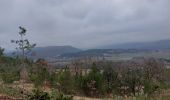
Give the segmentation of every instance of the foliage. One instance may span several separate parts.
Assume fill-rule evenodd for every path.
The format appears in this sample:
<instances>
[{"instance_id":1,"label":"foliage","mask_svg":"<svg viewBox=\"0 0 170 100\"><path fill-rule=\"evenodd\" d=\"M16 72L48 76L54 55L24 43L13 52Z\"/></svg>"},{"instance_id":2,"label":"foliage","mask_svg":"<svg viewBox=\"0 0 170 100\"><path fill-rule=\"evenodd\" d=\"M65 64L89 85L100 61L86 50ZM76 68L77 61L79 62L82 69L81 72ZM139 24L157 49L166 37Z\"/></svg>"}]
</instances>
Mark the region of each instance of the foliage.
<instances>
[{"instance_id":1,"label":"foliage","mask_svg":"<svg viewBox=\"0 0 170 100\"><path fill-rule=\"evenodd\" d=\"M9 96L18 97L20 97L20 89L18 88L13 88L6 85L1 85L0 88L0 94L5 94Z\"/></svg>"},{"instance_id":2,"label":"foliage","mask_svg":"<svg viewBox=\"0 0 170 100\"><path fill-rule=\"evenodd\" d=\"M49 73L46 68L42 67L37 65L37 67L36 65L34 69L31 69L29 76L31 81L34 83L35 87L39 87L43 85L44 81L47 81L49 77Z\"/></svg>"},{"instance_id":3,"label":"foliage","mask_svg":"<svg viewBox=\"0 0 170 100\"><path fill-rule=\"evenodd\" d=\"M36 90L33 90L31 94L27 96L27 99L30 100L51 100L50 97L50 95L46 92L44 92L38 89L34 89Z\"/></svg>"},{"instance_id":4,"label":"foliage","mask_svg":"<svg viewBox=\"0 0 170 100\"><path fill-rule=\"evenodd\" d=\"M140 90L143 83L142 70L140 69L135 68L133 69L127 69L122 75L121 81L122 79L121 83L123 87L127 87L127 89L123 90L129 95L133 94L133 96L135 96L137 92L139 94L141 91Z\"/></svg>"},{"instance_id":5,"label":"foliage","mask_svg":"<svg viewBox=\"0 0 170 100\"><path fill-rule=\"evenodd\" d=\"M58 89L58 92L52 92L51 97L52 98L58 98L58 100L71 100L71 97L63 94L70 94L72 95L78 93L82 95L84 93L88 96L96 96L96 97L104 95L108 95L113 94L111 95L131 96L150 95L155 93L161 89L164 89L169 86L167 84L168 80L166 78L169 78L169 71L170 70L166 69L166 75L163 74L165 69L164 70L164 65L163 65L158 61L154 59L145 60L145 62L141 64L138 64L130 62L123 63L115 65L111 63L109 66L105 65L93 63L92 67L91 67L90 71L84 74L82 72L75 74L69 68L61 69L60 72L53 72L49 71L49 70L46 63L42 63L40 64L34 63L28 59L25 59L25 61L29 67L29 76L32 83L37 87L41 87L46 82L53 88ZM23 61L19 58L13 58L2 56L0 62L0 77L3 81L4 83L8 83L8 84L13 82L19 80L20 76L19 75L20 67L19 67L22 62ZM31 96L35 96L37 98L46 96L49 97L49 95L44 92L40 91L37 90L32 93ZM105 69L98 69L100 68L104 67L103 68ZM163 75L164 76L166 76L165 80ZM82 69L85 70L87 69ZM6 91L9 92L11 91Z\"/></svg>"},{"instance_id":6,"label":"foliage","mask_svg":"<svg viewBox=\"0 0 170 100\"><path fill-rule=\"evenodd\" d=\"M34 89L31 93L32 94L27 95L27 99L30 100L73 100L73 96L71 96L65 95L60 92L53 89L51 93L43 92L43 91L38 89Z\"/></svg>"},{"instance_id":7,"label":"foliage","mask_svg":"<svg viewBox=\"0 0 170 100\"><path fill-rule=\"evenodd\" d=\"M163 86L164 82L163 76L165 72L165 68L163 64L160 62L159 62L155 59L151 58L151 59L146 60L144 70L143 69L144 76L143 74L144 80L144 85L143 83L144 89L144 93L149 95L155 92L156 91L158 91L162 84Z\"/></svg>"},{"instance_id":8,"label":"foliage","mask_svg":"<svg viewBox=\"0 0 170 100\"><path fill-rule=\"evenodd\" d=\"M157 84L153 81L149 80L145 80L144 83L144 93L149 95L153 94L157 89L158 91L159 85Z\"/></svg>"},{"instance_id":9,"label":"foliage","mask_svg":"<svg viewBox=\"0 0 170 100\"><path fill-rule=\"evenodd\" d=\"M112 93L114 90L116 93L117 89L117 88L119 84L118 73L110 66L105 66L103 74L104 79L107 93Z\"/></svg>"},{"instance_id":10,"label":"foliage","mask_svg":"<svg viewBox=\"0 0 170 100\"><path fill-rule=\"evenodd\" d=\"M73 100L73 96L64 95L64 94L58 91L53 89L51 93L51 99L54 100Z\"/></svg>"},{"instance_id":11,"label":"foliage","mask_svg":"<svg viewBox=\"0 0 170 100\"><path fill-rule=\"evenodd\" d=\"M49 74L48 80L51 87L56 87L57 85L57 80L58 82L57 78L57 74L55 72L51 72L53 73Z\"/></svg>"},{"instance_id":12,"label":"foliage","mask_svg":"<svg viewBox=\"0 0 170 100\"><path fill-rule=\"evenodd\" d=\"M81 86L83 87L81 87L86 94L92 96L103 94L103 78L102 73L101 75L99 68L98 70L95 64L93 64L91 70L88 75L83 76L82 85Z\"/></svg>"},{"instance_id":13,"label":"foliage","mask_svg":"<svg viewBox=\"0 0 170 100\"><path fill-rule=\"evenodd\" d=\"M13 83L13 81L18 81L20 77L19 72L19 68L17 67L17 63L15 66L15 62L13 63L9 64L11 63L7 64L9 63L4 63L0 65L0 77L3 81L5 83Z\"/></svg>"},{"instance_id":14,"label":"foliage","mask_svg":"<svg viewBox=\"0 0 170 100\"><path fill-rule=\"evenodd\" d=\"M60 85L59 86L60 90L64 93L69 94L74 93L74 88L75 90L74 85L74 78L71 74L68 68L65 68L64 71L59 72L58 75L58 81Z\"/></svg>"},{"instance_id":15,"label":"foliage","mask_svg":"<svg viewBox=\"0 0 170 100\"><path fill-rule=\"evenodd\" d=\"M15 72L6 72L2 73L2 76L1 77L4 83L13 83L14 81L18 81L19 79L19 73Z\"/></svg>"}]
</instances>

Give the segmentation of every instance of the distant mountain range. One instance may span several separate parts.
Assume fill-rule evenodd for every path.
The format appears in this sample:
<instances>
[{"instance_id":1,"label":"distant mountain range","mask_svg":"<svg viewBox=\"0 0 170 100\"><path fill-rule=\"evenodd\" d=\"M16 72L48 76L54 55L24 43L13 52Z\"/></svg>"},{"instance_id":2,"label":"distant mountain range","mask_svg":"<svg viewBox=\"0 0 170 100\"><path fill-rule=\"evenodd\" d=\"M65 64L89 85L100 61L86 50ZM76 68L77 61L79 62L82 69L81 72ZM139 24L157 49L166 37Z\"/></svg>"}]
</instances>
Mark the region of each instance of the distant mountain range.
<instances>
[{"instance_id":1,"label":"distant mountain range","mask_svg":"<svg viewBox=\"0 0 170 100\"><path fill-rule=\"evenodd\" d=\"M135 43L137 42L133 43L127 43L123 44L111 45L99 47L100 48L102 49L91 49L83 51L76 53L70 53L62 54L61 57L82 57L89 56L87 57L92 56L102 56L106 54L114 54L129 53L135 53L144 52L160 50L170 50L170 40L162 40L158 41L151 42Z\"/></svg>"},{"instance_id":2,"label":"distant mountain range","mask_svg":"<svg viewBox=\"0 0 170 100\"><path fill-rule=\"evenodd\" d=\"M146 52L152 50L170 50L170 40L162 40L153 42L135 43L129 43L113 45L104 46L100 47L102 49L95 49L81 50L77 48L70 46L53 46L41 47L37 47L32 50L32 53L30 53L30 57L33 58L45 58L50 57L48 58L55 57L76 57L93 56L104 56L102 55L111 53L109 54L129 53ZM12 54L7 54L10 55Z\"/></svg>"},{"instance_id":3,"label":"distant mountain range","mask_svg":"<svg viewBox=\"0 0 170 100\"><path fill-rule=\"evenodd\" d=\"M101 56L99 57L106 55L118 54L125 53L136 53L143 52L147 52L150 50L140 49L141 50L135 49L90 49L88 50L87 50L75 53L68 53L62 54L58 57L94 57L94 56L96 57L99 56L97 57Z\"/></svg>"},{"instance_id":4,"label":"distant mountain range","mask_svg":"<svg viewBox=\"0 0 170 100\"><path fill-rule=\"evenodd\" d=\"M49 46L45 47L37 47L32 50L33 56L33 58L41 58L52 57L56 57L62 54L69 53L76 53L82 51L80 49L70 46Z\"/></svg>"},{"instance_id":5,"label":"distant mountain range","mask_svg":"<svg viewBox=\"0 0 170 100\"><path fill-rule=\"evenodd\" d=\"M141 42L137 43L138 42L128 43L123 44L111 45L103 46L100 48L109 49L141 49L156 50L169 50L170 48L170 39L166 40L162 40L151 42L143 42L139 43Z\"/></svg>"}]
</instances>

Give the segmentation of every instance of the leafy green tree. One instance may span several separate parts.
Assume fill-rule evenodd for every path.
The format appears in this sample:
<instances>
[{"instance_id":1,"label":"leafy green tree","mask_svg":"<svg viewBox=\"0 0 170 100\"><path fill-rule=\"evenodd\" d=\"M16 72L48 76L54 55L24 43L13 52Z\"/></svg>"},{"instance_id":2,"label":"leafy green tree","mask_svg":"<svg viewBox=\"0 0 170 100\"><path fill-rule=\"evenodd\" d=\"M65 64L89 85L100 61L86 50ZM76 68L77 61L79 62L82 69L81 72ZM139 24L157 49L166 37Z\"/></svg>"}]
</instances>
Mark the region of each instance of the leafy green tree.
<instances>
[{"instance_id":1,"label":"leafy green tree","mask_svg":"<svg viewBox=\"0 0 170 100\"><path fill-rule=\"evenodd\" d=\"M159 85L152 80L144 80L144 93L148 95L151 95L152 94L159 89Z\"/></svg>"},{"instance_id":2,"label":"leafy green tree","mask_svg":"<svg viewBox=\"0 0 170 100\"><path fill-rule=\"evenodd\" d=\"M166 69L164 64L160 61L153 58L152 58L145 60L144 69L143 68L144 72L144 93L149 95L155 92L156 91L158 91L161 86L159 86L163 83L164 83L163 75L164 75Z\"/></svg>"},{"instance_id":3,"label":"leafy green tree","mask_svg":"<svg viewBox=\"0 0 170 100\"><path fill-rule=\"evenodd\" d=\"M69 69L67 68L65 68L64 71L59 72L58 75L58 81L60 85L60 87L59 87L62 92L67 94L71 94L74 93L74 78L71 74Z\"/></svg>"},{"instance_id":4,"label":"leafy green tree","mask_svg":"<svg viewBox=\"0 0 170 100\"><path fill-rule=\"evenodd\" d=\"M42 68L42 66L37 66L39 65L35 66L37 68L31 69L30 75L29 76L31 81L34 83L35 87L39 87L43 85L44 82L48 80L49 76L49 73L46 68Z\"/></svg>"},{"instance_id":5,"label":"leafy green tree","mask_svg":"<svg viewBox=\"0 0 170 100\"><path fill-rule=\"evenodd\" d=\"M83 76L83 79L82 88L87 95L95 96L98 95L103 94L103 78L102 74L101 74L99 69L97 68L95 63L93 63L91 70L88 75Z\"/></svg>"},{"instance_id":6,"label":"leafy green tree","mask_svg":"<svg viewBox=\"0 0 170 100\"><path fill-rule=\"evenodd\" d=\"M137 69L133 68L134 69L127 69L126 73L125 71L123 78L124 76L124 86L127 86L128 87L127 91L129 95L133 94L133 96L137 95L135 94L141 91L136 90L143 84L143 79L142 70L141 69Z\"/></svg>"},{"instance_id":7,"label":"leafy green tree","mask_svg":"<svg viewBox=\"0 0 170 100\"><path fill-rule=\"evenodd\" d=\"M103 74L106 85L106 89L108 93L112 93L114 89L116 91L117 91L116 88L117 88L119 83L117 82L119 82L118 77L118 73L116 71L115 72L111 66L105 66Z\"/></svg>"},{"instance_id":8,"label":"leafy green tree","mask_svg":"<svg viewBox=\"0 0 170 100\"><path fill-rule=\"evenodd\" d=\"M50 84L50 86L55 88L56 86L57 88L57 74L55 72L51 72L53 73L49 74L48 80Z\"/></svg>"}]
</instances>

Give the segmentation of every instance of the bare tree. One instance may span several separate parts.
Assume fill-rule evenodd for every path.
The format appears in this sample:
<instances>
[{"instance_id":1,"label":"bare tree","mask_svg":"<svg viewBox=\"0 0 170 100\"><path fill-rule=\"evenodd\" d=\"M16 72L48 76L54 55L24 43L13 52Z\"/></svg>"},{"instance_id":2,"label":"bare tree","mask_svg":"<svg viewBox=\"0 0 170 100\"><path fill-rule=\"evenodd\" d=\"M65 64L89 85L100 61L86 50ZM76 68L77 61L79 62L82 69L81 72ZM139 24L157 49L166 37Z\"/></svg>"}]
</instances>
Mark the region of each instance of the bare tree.
<instances>
[{"instance_id":1,"label":"bare tree","mask_svg":"<svg viewBox=\"0 0 170 100\"><path fill-rule=\"evenodd\" d=\"M0 47L0 57L3 56L4 49Z\"/></svg>"},{"instance_id":2,"label":"bare tree","mask_svg":"<svg viewBox=\"0 0 170 100\"><path fill-rule=\"evenodd\" d=\"M28 75L27 76L27 71L24 63L26 56L31 50L33 48L37 45L35 44L31 44L29 41L29 40L24 37L26 35L26 31L27 31L25 28L20 26L19 28L20 30L19 34L20 38L19 40L11 40L11 42L17 44L17 45L16 49L20 51L21 53L22 51L21 55L22 53L22 66L20 74L22 75L20 75L22 79L26 80Z\"/></svg>"},{"instance_id":3,"label":"bare tree","mask_svg":"<svg viewBox=\"0 0 170 100\"><path fill-rule=\"evenodd\" d=\"M20 26L19 29L20 29L19 36L20 34L20 39L18 40L11 40L11 42L16 44L19 45L15 48L21 51L22 53L22 59L25 59L26 54L28 54L31 50L33 48L37 45L35 44L30 44L29 40L23 37L26 35L26 31L27 31L25 28Z\"/></svg>"},{"instance_id":4,"label":"bare tree","mask_svg":"<svg viewBox=\"0 0 170 100\"><path fill-rule=\"evenodd\" d=\"M25 64L25 60L26 56L36 45L37 44L31 44L28 39L25 38L26 34L26 32L27 30L23 27L20 26L19 28L20 30L19 34L20 38L19 40L11 40L11 42L17 44L17 45L16 49L20 51L18 52L21 52L22 58L21 56L22 63L21 67L20 76L21 82L23 86L23 90L24 90L24 83L28 78L28 72ZM23 91L21 91L22 95L23 93Z\"/></svg>"}]
</instances>

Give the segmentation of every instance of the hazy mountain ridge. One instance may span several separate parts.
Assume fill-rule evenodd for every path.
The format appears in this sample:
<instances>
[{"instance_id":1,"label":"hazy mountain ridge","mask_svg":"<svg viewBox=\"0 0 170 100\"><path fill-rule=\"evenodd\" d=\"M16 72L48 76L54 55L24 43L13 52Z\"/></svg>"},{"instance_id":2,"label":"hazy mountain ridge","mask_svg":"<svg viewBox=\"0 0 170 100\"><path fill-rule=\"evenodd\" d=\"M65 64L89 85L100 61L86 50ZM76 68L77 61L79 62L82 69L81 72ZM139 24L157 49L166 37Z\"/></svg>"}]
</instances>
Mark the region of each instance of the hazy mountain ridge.
<instances>
[{"instance_id":1,"label":"hazy mountain ridge","mask_svg":"<svg viewBox=\"0 0 170 100\"><path fill-rule=\"evenodd\" d=\"M82 57L99 56L103 56L105 54L114 54L129 53L133 53L146 52L154 50L170 50L170 40L162 40L153 42L137 43L127 43L123 44L111 45L101 47L101 49L95 49L81 50L77 48L70 46L55 46L37 47L32 50L32 53L34 55L29 57L33 58L45 58L50 57L48 58L57 57Z\"/></svg>"},{"instance_id":2,"label":"hazy mountain ridge","mask_svg":"<svg viewBox=\"0 0 170 100\"><path fill-rule=\"evenodd\" d=\"M170 50L170 40L161 40L159 41L149 42L139 43L135 42L131 43L119 44L115 45L111 45L100 47L102 49L91 49L83 51L76 53L70 53L62 54L61 57L82 57L89 56L87 57L92 56L103 56L105 54L114 54L129 53L138 53L151 51L162 50Z\"/></svg>"},{"instance_id":3,"label":"hazy mountain ridge","mask_svg":"<svg viewBox=\"0 0 170 100\"><path fill-rule=\"evenodd\" d=\"M162 40L150 42L138 42L128 43L113 45L109 45L101 47L101 48L110 49L118 49L116 48L123 49L142 49L157 50L169 50L170 48L170 39L166 39L168 40Z\"/></svg>"},{"instance_id":4,"label":"hazy mountain ridge","mask_svg":"<svg viewBox=\"0 0 170 100\"><path fill-rule=\"evenodd\" d=\"M37 58L41 58L52 57L56 57L62 54L67 53L74 53L82 51L81 50L77 48L70 46L48 46L46 47L37 47L32 50L32 51L35 55L32 57Z\"/></svg>"},{"instance_id":5,"label":"hazy mountain ridge","mask_svg":"<svg viewBox=\"0 0 170 100\"><path fill-rule=\"evenodd\" d=\"M69 53L63 54L59 57L90 57L99 56L110 55L115 54L128 53L132 53L147 52L151 50L139 49L141 50L137 49L90 49L88 50L87 50L75 53Z\"/></svg>"}]
</instances>

